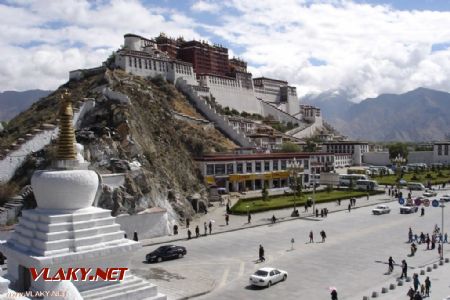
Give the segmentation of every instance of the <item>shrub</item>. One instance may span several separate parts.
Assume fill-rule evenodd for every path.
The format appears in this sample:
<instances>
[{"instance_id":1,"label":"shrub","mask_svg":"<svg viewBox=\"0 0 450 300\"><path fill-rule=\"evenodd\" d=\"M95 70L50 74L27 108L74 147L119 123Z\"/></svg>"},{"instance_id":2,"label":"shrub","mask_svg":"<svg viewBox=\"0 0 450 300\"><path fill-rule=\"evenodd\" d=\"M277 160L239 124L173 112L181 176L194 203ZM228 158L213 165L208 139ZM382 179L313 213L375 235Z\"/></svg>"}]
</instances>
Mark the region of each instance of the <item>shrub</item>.
<instances>
[{"instance_id":1,"label":"shrub","mask_svg":"<svg viewBox=\"0 0 450 300\"><path fill-rule=\"evenodd\" d=\"M433 178L431 174L429 173L427 173L426 176L427 179L432 179Z\"/></svg>"},{"instance_id":2,"label":"shrub","mask_svg":"<svg viewBox=\"0 0 450 300\"><path fill-rule=\"evenodd\" d=\"M18 193L19 189L17 185L13 183L8 183L4 184L0 184L0 205L4 204L9 198L14 196Z\"/></svg>"}]
</instances>

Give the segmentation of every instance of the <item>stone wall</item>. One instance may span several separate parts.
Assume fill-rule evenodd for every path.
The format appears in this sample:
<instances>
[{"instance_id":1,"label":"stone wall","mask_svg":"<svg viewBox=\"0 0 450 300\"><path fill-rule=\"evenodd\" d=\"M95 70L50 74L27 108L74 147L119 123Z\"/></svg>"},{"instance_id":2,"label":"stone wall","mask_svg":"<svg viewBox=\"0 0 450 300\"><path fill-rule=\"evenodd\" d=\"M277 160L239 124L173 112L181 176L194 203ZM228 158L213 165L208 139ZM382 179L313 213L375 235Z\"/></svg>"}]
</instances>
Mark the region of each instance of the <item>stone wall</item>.
<instances>
[{"instance_id":1,"label":"stone wall","mask_svg":"<svg viewBox=\"0 0 450 300\"><path fill-rule=\"evenodd\" d=\"M283 122L290 122L294 124L301 124L301 121L298 119L269 103L265 101L259 100L261 104L262 109L262 113L260 113L264 116L269 116L269 115L273 116L276 121Z\"/></svg>"},{"instance_id":2,"label":"stone wall","mask_svg":"<svg viewBox=\"0 0 450 300\"><path fill-rule=\"evenodd\" d=\"M215 112L204 100L200 98L192 88L185 80L179 79L176 85L179 90L181 90L194 105L209 121L214 122L217 128L234 142L242 147L252 147L253 143L244 135L235 131L231 124L223 117Z\"/></svg>"},{"instance_id":3,"label":"stone wall","mask_svg":"<svg viewBox=\"0 0 450 300\"><path fill-rule=\"evenodd\" d=\"M116 218L116 222L121 225L121 230L125 231L129 239L132 239L134 232L138 232L138 239L147 239L155 237L168 235L172 233L171 225L168 219L167 211L163 209L150 209L148 210L136 215L121 215Z\"/></svg>"}]
</instances>

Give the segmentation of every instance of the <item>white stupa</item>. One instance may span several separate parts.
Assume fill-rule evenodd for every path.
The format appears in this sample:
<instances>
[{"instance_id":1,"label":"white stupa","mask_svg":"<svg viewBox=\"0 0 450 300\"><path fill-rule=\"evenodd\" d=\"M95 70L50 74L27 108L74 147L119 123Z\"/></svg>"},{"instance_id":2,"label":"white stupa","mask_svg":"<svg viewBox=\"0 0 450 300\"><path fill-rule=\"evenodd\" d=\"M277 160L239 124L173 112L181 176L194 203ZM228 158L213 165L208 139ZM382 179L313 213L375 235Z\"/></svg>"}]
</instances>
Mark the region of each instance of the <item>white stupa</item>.
<instances>
[{"instance_id":1,"label":"white stupa","mask_svg":"<svg viewBox=\"0 0 450 300\"><path fill-rule=\"evenodd\" d=\"M70 299L167 299L164 295L158 293L156 286L126 271L123 281L74 281L68 282L44 281L42 277L35 281L31 277L30 268L50 268L49 274L54 275L61 267L67 272L69 268L91 268L95 273L95 268L128 268L133 253L141 247L140 243L124 238L124 233L111 215L111 211L91 206L99 189L99 175L94 171L83 169L83 159L75 149L75 137L72 125L72 105L67 92L63 95L63 104L60 114L60 132L55 170L37 171L33 176L31 182L37 203L36 209L22 211L22 215L9 240L0 245L0 250L7 258L8 267L6 277L10 282L10 288L17 291L54 291L60 289L71 290ZM74 285L76 290L67 287Z\"/></svg>"}]
</instances>

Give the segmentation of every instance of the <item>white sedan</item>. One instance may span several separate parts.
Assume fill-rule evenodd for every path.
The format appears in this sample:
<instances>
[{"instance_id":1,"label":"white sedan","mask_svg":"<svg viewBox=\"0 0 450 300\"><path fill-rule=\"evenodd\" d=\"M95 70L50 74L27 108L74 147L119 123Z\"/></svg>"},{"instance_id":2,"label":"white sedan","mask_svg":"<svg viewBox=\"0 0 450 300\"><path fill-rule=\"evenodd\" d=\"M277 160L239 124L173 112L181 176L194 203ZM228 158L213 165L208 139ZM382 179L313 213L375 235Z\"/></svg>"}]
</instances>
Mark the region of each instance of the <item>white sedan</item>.
<instances>
[{"instance_id":1,"label":"white sedan","mask_svg":"<svg viewBox=\"0 0 450 300\"><path fill-rule=\"evenodd\" d=\"M390 213L390 208L386 205L377 205L372 211L373 214L376 215L386 214Z\"/></svg>"},{"instance_id":2,"label":"white sedan","mask_svg":"<svg viewBox=\"0 0 450 300\"><path fill-rule=\"evenodd\" d=\"M450 195L447 194L442 196L441 195L440 199L446 202L450 202Z\"/></svg>"},{"instance_id":3,"label":"white sedan","mask_svg":"<svg viewBox=\"0 0 450 300\"><path fill-rule=\"evenodd\" d=\"M252 275L251 275L249 279L250 285L256 286L269 287L273 284L274 284L281 281L285 281L287 278L288 273L285 271L273 268L267 267L258 270Z\"/></svg>"},{"instance_id":4,"label":"white sedan","mask_svg":"<svg viewBox=\"0 0 450 300\"><path fill-rule=\"evenodd\" d=\"M433 191L428 190L424 192L423 195L423 196L428 197L432 197L437 196L437 193Z\"/></svg>"}]
</instances>

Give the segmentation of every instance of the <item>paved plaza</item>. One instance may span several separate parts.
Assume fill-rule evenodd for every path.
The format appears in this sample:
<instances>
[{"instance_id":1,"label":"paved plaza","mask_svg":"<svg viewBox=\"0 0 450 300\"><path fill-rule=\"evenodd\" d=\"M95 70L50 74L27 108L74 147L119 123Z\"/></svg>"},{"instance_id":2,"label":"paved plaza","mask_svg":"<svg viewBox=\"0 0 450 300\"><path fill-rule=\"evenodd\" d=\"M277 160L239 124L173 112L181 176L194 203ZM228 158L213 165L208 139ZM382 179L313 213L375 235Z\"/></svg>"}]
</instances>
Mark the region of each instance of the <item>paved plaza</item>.
<instances>
[{"instance_id":1,"label":"paved plaza","mask_svg":"<svg viewBox=\"0 0 450 300\"><path fill-rule=\"evenodd\" d=\"M349 212L345 209L348 202L342 202L341 208L334 203L326 204L330 211L339 210L322 219L306 217L264 226L273 212L254 214L255 227L242 230L235 230L247 226L245 216L231 216L234 223L223 227L224 220L217 220L214 224L215 229L225 231L225 227L233 230L190 240L177 240L178 236L142 241L146 244L158 243L172 239L178 245L186 246L188 253L184 258L156 264L147 264L143 262L145 254L155 249L158 245L145 246L132 257L132 270L156 283L162 292L168 295L170 299L181 299L194 296L204 299L330 299L329 286L337 287L340 299L362 299L377 290L380 299L407 299L406 293L411 283L406 282L385 294L381 294L381 289L395 283L401 272L400 267L396 266L392 274L387 274L387 260L391 255L398 264L405 258L409 266L408 277L437 263L439 258L437 250L425 250L427 246L419 245L415 257L408 257L410 246L407 242L408 227L411 227L415 233L431 233L435 224L441 225L441 208L427 208L423 218L420 214L400 215L398 202L388 202L392 210L390 214L378 216L371 215L371 210L376 202L386 201L386 196L374 196L371 200L357 199L357 205L373 205L360 207ZM248 286L248 276L261 266L271 266L286 270L289 274L287 281L273 286L269 289L254 289ZM432 282L432 294L430 299L443 299L450 294L448 276L443 276L450 271L450 264L445 264L419 278L421 282L429 275ZM266 254L266 263L257 263L259 244L264 246ZM278 217L289 220L289 209L274 212ZM322 229L328 234L325 244L320 242L319 233ZM311 229L315 235L315 243L308 243L308 234ZM444 245L444 255L450 257L450 245ZM216 215L223 214L222 207L218 207ZM291 238L295 239L294 250L291 250Z\"/></svg>"}]
</instances>

